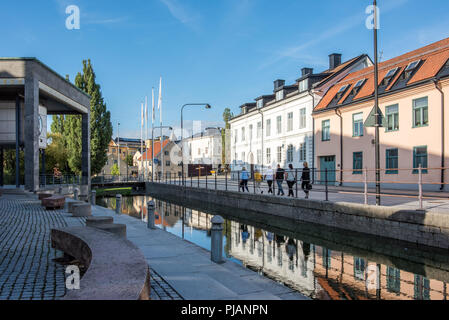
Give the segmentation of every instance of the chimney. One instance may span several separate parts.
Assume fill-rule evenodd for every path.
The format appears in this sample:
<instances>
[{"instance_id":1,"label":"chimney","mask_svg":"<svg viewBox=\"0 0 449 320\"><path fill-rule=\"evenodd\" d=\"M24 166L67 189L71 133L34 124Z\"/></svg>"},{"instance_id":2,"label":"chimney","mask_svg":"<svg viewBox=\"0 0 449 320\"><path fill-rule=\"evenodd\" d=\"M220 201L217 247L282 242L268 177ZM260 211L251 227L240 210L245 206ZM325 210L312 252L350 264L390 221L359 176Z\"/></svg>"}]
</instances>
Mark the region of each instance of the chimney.
<instances>
[{"instance_id":1,"label":"chimney","mask_svg":"<svg viewBox=\"0 0 449 320\"><path fill-rule=\"evenodd\" d=\"M301 69L302 73L302 77L303 77L310 74L310 75L313 74L313 68L303 68Z\"/></svg>"},{"instance_id":2,"label":"chimney","mask_svg":"<svg viewBox=\"0 0 449 320\"><path fill-rule=\"evenodd\" d=\"M341 65L341 62L342 54L332 53L334 54L329 55L329 68L332 69L333 69Z\"/></svg>"},{"instance_id":3,"label":"chimney","mask_svg":"<svg viewBox=\"0 0 449 320\"><path fill-rule=\"evenodd\" d=\"M274 83L274 90L276 90L281 87L285 85L285 80L283 80L277 79L279 80L275 80Z\"/></svg>"}]
</instances>

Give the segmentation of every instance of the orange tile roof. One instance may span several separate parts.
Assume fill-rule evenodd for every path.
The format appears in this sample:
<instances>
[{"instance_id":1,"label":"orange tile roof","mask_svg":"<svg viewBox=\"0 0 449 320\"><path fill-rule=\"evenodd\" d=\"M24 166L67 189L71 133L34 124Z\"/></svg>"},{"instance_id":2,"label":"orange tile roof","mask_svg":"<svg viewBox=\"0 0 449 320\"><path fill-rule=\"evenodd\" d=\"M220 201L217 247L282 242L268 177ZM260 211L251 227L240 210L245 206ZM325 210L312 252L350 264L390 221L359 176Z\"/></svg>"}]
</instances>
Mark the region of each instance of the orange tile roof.
<instances>
[{"instance_id":1,"label":"orange tile roof","mask_svg":"<svg viewBox=\"0 0 449 320\"><path fill-rule=\"evenodd\" d=\"M449 58L449 37L437 42L383 62L379 63L379 84L382 82L389 70L398 67L399 69L392 82L386 89L386 92L389 92L408 64L417 60L425 61L408 82L408 84L413 84L423 80L429 79L437 75ZM320 102L316 107L314 111L324 110L333 99L340 88L344 85L349 84L352 88L354 84L363 79L367 79L357 95L354 97L353 101L373 95L374 91L374 67L370 67L351 73L337 83L328 91ZM349 94L349 91L340 99L339 104L343 103Z\"/></svg>"},{"instance_id":2,"label":"orange tile roof","mask_svg":"<svg viewBox=\"0 0 449 320\"><path fill-rule=\"evenodd\" d=\"M144 152L143 157L143 161L152 160L152 147L148 148L146 152ZM159 141L155 141L154 144L154 150L155 150L154 154L155 158L161 151L161 142ZM165 148L170 141L171 140L164 140L163 144L163 148ZM142 160L142 157L141 157L137 160L140 161Z\"/></svg>"}]
</instances>

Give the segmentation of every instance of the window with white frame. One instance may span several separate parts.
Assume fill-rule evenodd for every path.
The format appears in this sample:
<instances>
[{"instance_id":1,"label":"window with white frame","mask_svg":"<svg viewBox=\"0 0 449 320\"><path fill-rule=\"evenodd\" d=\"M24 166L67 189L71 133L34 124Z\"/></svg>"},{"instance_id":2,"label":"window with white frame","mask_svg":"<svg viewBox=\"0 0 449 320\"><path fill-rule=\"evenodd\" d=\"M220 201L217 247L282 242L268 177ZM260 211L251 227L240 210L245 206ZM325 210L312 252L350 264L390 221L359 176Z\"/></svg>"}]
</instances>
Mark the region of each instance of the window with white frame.
<instances>
[{"instance_id":1,"label":"window with white frame","mask_svg":"<svg viewBox=\"0 0 449 320\"><path fill-rule=\"evenodd\" d=\"M263 163L262 158L262 150L260 149L258 150L257 151L257 164L260 165Z\"/></svg>"},{"instance_id":2,"label":"window with white frame","mask_svg":"<svg viewBox=\"0 0 449 320\"><path fill-rule=\"evenodd\" d=\"M294 161L293 155L294 153L294 149L293 145L289 145L288 147L287 154L287 163L288 161L290 163Z\"/></svg>"},{"instance_id":3,"label":"window with white frame","mask_svg":"<svg viewBox=\"0 0 449 320\"><path fill-rule=\"evenodd\" d=\"M300 81L299 86L299 92L303 92L308 90L308 79L303 79L305 80Z\"/></svg>"},{"instance_id":4,"label":"window with white frame","mask_svg":"<svg viewBox=\"0 0 449 320\"><path fill-rule=\"evenodd\" d=\"M263 99L261 99L257 101L257 108L259 108L259 109L263 107Z\"/></svg>"},{"instance_id":5,"label":"window with white frame","mask_svg":"<svg viewBox=\"0 0 449 320\"><path fill-rule=\"evenodd\" d=\"M303 108L299 110L299 128L302 129L306 128L306 108Z\"/></svg>"},{"instance_id":6,"label":"window with white frame","mask_svg":"<svg viewBox=\"0 0 449 320\"><path fill-rule=\"evenodd\" d=\"M257 125L257 137L258 139L261 138L262 130L262 122L258 122Z\"/></svg>"},{"instance_id":7,"label":"window with white frame","mask_svg":"<svg viewBox=\"0 0 449 320\"><path fill-rule=\"evenodd\" d=\"M234 134L234 140L236 144L238 141L238 131L239 130L235 129Z\"/></svg>"},{"instance_id":8,"label":"window with white frame","mask_svg":"<svg viewBox=\"0 0 449 320\"><path fill-rule=\"evenodd\" d=\"M300 161L306 161L307 155L306 142L304 142L300 144L299 154L300 158Z\"/></svg>"},{"instance_id":9,"label":"window with white frame","mask_svg":"<svg viewBox=\"0 0 449 320\"><path fill-rule=\"evenodd\" d=\"M282 161L282 146L278 146L280 147L277 147L277 159L278 163L281 163Z\"/></svg>"},{"instance_id":10,"label":"window with white frame","mask_svg":"<svg viewBox=\"0 0 449 320\"><path fill-rule=\"evenodd\" d=\"M242 127L241 130L241 136L242 134L241 139L243 141L245 141L245 137L246 139L245 134L245 127Z\"/></svg>"},{"instance_id":11,"label":"window with white frame","mask_svg":"<svg viewBox=\"0 0 449 320\"><path fill-rule=\"evenodd\" d=\"M245 162L246 160L246 156L245 152L242 152L242 161Z\"/></svg>"},{"instance_id":12,"label":"window with white frame","mask_svg":"<svg viewBox=\"0 0 449 320\"><path fill-rule=\"evenodd\" d=\"M266 122L266 135L267 137L271 136L271 119L267 119Z\"/></svg>"},{"instance_id":13,"label":"window with white frame","mask_svg":"<svg viewBox=\"0 0 449 320\"><path fill-rule=\"evenodd\" d=\"M271 162L271 148L267 148L266 151L266 155L267 163L270 164Z\"/></svg>"},{"instance_id":14,"label":"window with white frame","mask_svg":"<svg viewBox=\"0 0 449 320\"><path fill-rule=\"evenodd\" d=\"M282 132L282 116L278 116L277 119L277 134L281 134Z\"/></svg>"},{"instance_id":15,"label":"window with white frame","mask_svg":"<svg viewBox=\"0 0 449 320\"><path fill-rule=\"evenodd\" d=\"M280 101L280 100L284 99L284 90L279 90L281 91L276 92L276 101Z\"/></svg>"},{"instance_id":16,"label":"window with white frame","mask_svg":"<svg viewBox=\"0 0 449 320\"><path fill-rule=\"evenodd\" d=\"M249 140L252 141L253 137L253 125L250 125L249 128Z\"/></svg>"},{"instance_id":17,"label":"window with white frame","mask_svg":"<svg viewBox=\"0 0 449 320\"><path fill-rule=\"evenodd\" d=\"M289 112L291 113L288 113L287 129L288 133L289 132L293 130L293 112Z\"/></svg>"}]
</instances>

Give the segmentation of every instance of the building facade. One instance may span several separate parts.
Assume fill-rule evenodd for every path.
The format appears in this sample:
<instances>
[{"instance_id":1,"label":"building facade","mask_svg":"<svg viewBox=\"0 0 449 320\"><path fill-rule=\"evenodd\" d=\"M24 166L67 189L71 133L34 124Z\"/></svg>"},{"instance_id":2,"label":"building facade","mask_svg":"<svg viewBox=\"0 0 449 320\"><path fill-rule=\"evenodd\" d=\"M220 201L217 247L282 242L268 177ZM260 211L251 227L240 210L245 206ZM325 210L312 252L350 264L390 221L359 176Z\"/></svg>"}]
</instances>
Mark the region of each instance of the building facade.
<instances>
[{"instance_id":1,"label":"building facade","mask_svg":"<svg viewBox=\"0 0 449 320\"><path fill-rule=\"evenodd\" d=\"M446 190L445 184L449 181L449 171L444 169L449 163L447 152L449 148L449 133L446 127L449 120L449 114L444 108L448 104L449 84L449 38L405 54L379 64L379 107L384 117L379 136L380 142L380 161L382 185L389 188L417 188L418 182L419 165L422 169L424 187L429 190ZM338 184L349 185L359 185L365 181L364 169L367 169L367 180L372 185L375 181L375 139L374 117L370 117L374 104L374 72L372 67L349 74L331 88L316 107L313 115L315 120L316 162L321 171L328 169L328 181Z\"/></svg>"},{"instance_id":2,"label":"building facade","mask_svg":"<svg viewBox=\"0 0 449 320\"><path fill-rule=\"evenodd\" d=\"M161 141L154 141L153 148L154 146L154 179L172 179L180 177L182 172L182 167L180 142L166 139L161 145ZM151 181L153 167L152 164L152 156L153 158L152 146L137 160L137 165L140 176L145 176ZM162 157L164 162L162 164Z\"/></svg>"},{"instance_id":3,"label":"building facade","mask_svg":"<svg viewBox=\"0 0 449 320\"><path fill-rule=\"evenodd\" d=\"M108 148L107 158L107 162L102 170L102 175L110 175L112 169L114 165L118 165L118 156L120 156L120 166L119 171L121 176L131 175L138 176L138 169L137 164L134 160L136 153L140 153L141 145L143 143L140 139L120 138L120 142L117 137L116 139L110 141ZM133 165L131 166L127 165L126 158L128 155L133 157Z\"/></svg>"},{"instance_id":4,"label":"building facade","mask_svg":"<svg viewBox=\"0 0 449 320\"><path fill-rule=\"evenodd\" d=\"M232 170L240 170L244 167L252 171L256 169L261 170L269 166L274 168L278 164L286 168L290 163L296 168L302 168L305 161L314 167L314 136L312 112L314 107L320 100L322 95L336 82L349 73L362 69L373 64L367 55L361 55L341 64L341 54L333 54L329 56L330 62L328 70L314 75L312 68L303 68L301 76L295 84L287 86L284 80L275 80L273 94L261 96L255 99L256 103L246 103L240 107L241 113L231 120L231 150Z\"/></svg>"},{"instance_id":5,"label":"building facade","mask_svg":"<svg viewBox=\"0 0 449 320\"><path fill-rule=\"evenodd\" d=\"M206 166L212 170L220 170L222 163L222 143L223 145L221 128L206 128L205 131L194 135L192 137L186 138L182 141L183 145L185 172L188 176L193 169L192 168L200 166Z\"/></svg>"}]
</instances>

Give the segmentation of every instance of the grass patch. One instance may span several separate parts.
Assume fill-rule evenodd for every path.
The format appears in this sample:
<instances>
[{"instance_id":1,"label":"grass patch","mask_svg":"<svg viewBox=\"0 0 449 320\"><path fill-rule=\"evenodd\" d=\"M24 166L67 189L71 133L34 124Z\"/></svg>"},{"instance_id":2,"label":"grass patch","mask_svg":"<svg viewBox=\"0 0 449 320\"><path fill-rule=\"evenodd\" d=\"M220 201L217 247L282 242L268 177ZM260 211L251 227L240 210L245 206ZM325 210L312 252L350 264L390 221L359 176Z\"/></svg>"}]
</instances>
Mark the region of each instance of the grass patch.
<instances>
[{"instance_id":1,"label":"grass patch","mask_svg":"<svg viewBox=\"0 0 449 320\"><path fill-rule=\"evenodd\" d=\"M114 196L118 194L122 194L124 196L128 196L132 194L132 187L128 187L124 188L104 188L96 189L96 195L99 196Z\"/></svg>"}]
</instances>

